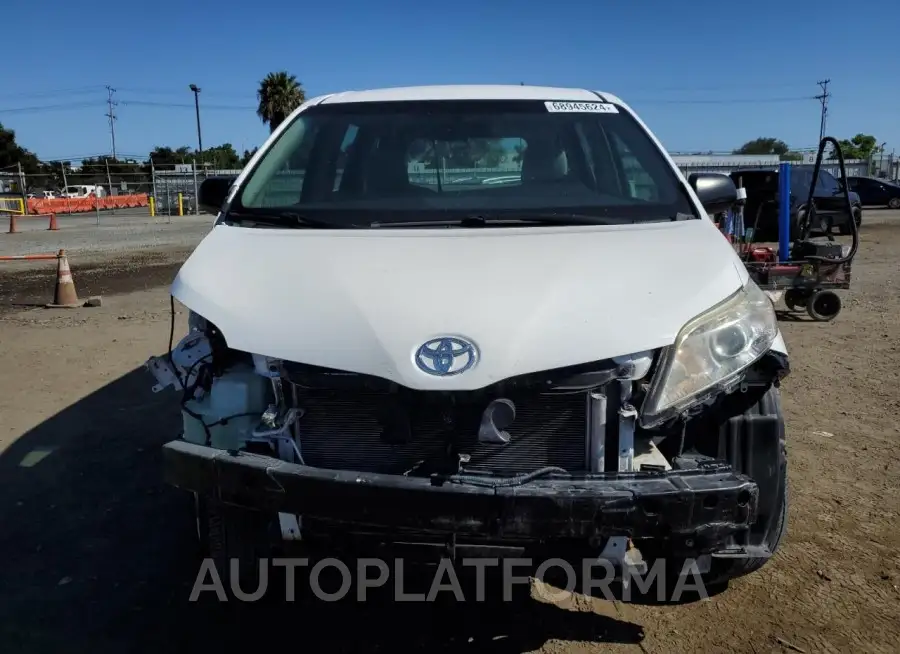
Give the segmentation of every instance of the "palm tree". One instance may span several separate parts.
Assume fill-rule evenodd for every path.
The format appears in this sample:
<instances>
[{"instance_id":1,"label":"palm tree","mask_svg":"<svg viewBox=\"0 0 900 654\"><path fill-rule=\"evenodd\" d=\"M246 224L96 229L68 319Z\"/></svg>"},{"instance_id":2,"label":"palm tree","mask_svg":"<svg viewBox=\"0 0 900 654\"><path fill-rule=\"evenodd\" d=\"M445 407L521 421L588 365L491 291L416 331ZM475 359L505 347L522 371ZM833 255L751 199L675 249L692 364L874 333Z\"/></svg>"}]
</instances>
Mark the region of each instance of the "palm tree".
<instances>
[{"instance_id":1,"label":"palm tree","mask_svg":"<svg viewBox=\"0 0 900 654\"><path fill-rule=\"evenodd\" d=\"M257 95L259 103L257 113L263 122L269 126L270 132L274 132L290 113L305 101L305 95L302 85L297 81L296 77L284 71L270 73L261 81Z\"/></svg>"}]
</instances>

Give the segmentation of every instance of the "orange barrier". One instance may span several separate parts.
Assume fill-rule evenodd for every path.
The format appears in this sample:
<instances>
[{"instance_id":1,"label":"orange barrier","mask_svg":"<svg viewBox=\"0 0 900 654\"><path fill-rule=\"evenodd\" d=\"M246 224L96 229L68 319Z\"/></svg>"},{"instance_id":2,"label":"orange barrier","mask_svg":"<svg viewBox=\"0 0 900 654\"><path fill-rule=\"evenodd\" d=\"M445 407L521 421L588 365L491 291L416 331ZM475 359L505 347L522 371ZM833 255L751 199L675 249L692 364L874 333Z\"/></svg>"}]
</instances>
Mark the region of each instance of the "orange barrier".
<instances>
[{"instance_id":1,"label":"orange barrier","mask_svg":"<svg viewBox=\"0 0 900 654\"><path fill-rule=\"evenodd\" d=\"M29 199L27 203L27 211L31 214L76 213L107 209L149 207L149 196L145 194L135 194L133 195L124 195L110 196L98 198L94 197L80 198Z\"/></svg>"},{"instance_id":2,"label":"orange barrier","mask_svg":"<svg viewBox=\"0 0 900 654\"><path fill-rule=\"evenodd\" d=\"M4 255L0 256L0 261L29 260L57 260L59 256L58 252L53 254L39 254L17 255Z\"/></svg>"},{"instance_id":3,"label":"orange barrier","mask_svg":"<svg viewBox=\"0 0 900 654\"><path fill-rule=\"evenodd\" d=\"M9 226L8 233L10 234L19 233L17 227L17 220L24 218L32 218L49 217L49 222L48 231L58 231L59 229L56 214L52 213L48 215L26 215L10 214L9 221Z\"/></svg>"}]
</instances>

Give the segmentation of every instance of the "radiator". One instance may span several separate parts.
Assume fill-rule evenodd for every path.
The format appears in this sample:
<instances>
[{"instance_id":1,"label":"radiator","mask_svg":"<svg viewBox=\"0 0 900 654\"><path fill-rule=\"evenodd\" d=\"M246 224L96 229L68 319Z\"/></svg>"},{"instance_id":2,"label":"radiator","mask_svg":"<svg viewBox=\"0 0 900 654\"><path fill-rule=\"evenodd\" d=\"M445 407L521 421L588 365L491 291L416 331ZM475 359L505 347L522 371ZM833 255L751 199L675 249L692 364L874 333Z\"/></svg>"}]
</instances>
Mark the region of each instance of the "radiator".
<instances>
[{"instance_id":1,"label":"radiator","mask_svg":"<svg viewBox=\"0 0 900 654\"><path fill-rule=\"evenodd\" d=\"M397 474L423 468L421 462L450 461L449 451L468 454L470 458L465 470L513 473L528 472L546 466L559 466L571 472L580 472L586 470L587 399L584 393L561 395L533 395L526 402L516 401L516 421L507 430L512 438L507 444L486 444L478 442L475 430L448 419L448 410L439 404L419 404L404 414L409 416L409 437L402 442L387 442L383 436L386 394L352 391L310 391L297 388L298 405L305 411L299 422L300 448L306 465L325 468Z\"/></svg>"}]
</instances>

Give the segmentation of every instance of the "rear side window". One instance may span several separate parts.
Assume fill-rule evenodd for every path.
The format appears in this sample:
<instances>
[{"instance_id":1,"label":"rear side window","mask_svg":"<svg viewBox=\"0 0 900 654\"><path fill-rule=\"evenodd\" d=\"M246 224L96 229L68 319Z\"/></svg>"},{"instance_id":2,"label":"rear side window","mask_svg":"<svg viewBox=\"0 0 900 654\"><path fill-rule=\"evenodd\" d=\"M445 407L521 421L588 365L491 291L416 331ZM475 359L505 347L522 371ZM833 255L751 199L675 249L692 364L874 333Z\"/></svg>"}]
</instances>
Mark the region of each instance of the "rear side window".
<instances>
[{"instance_id":1,"label":"rear side window","mask_svg":"<svg viewBox=\"0 0 900 654\"><path fill-rule=\"evenodd\" d=\"M817 182L817 193L825 195L834 195L841 192L841 188L837 179L829 172L824 170L820 170Z\"/></svg>"}]
</instances>

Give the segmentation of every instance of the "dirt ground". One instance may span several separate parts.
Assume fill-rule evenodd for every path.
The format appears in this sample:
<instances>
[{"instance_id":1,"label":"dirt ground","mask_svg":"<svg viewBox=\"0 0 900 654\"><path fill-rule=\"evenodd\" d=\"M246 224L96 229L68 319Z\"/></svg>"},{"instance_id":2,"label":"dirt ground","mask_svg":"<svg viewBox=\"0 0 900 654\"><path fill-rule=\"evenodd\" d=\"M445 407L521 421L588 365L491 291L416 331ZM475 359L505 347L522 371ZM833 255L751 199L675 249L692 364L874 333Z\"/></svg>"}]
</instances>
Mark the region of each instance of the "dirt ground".
<instances>
[{"instance_id":1,"label":"dirt ground","mask_svg":"<svg viewBox=\"0 0 900 654\"><path fill-rule=\"evenodd\" d=\"M185 251L152 252L107 262L85 258L71 263L80 296L103 294L103 307L56 311L38 308L52 297L52 263L0 268L0 524L0 652L110 652L264 651L289 639L304 651L635 652L896 652L900 631L900 508L898 440L900 417L900 215L868 210L852 290L845 293L845 311L830 325L785 317L782 323L794 370L783 388L788 426L791 499L787 540L773 560L759 573L733 583L725 593L691 605L652 607L578 597L561 608L525 595L509 603L446 605L347 601L330 604L313 600L270 606L187 600L198 571L189 498L161 483L159 446L179 433L179 420L172 394L153 395L151 376L141 367L148 357L166 351L169 326L167 287ZM186 316L177 316L180 333Z\"/></svg>"}]
</instances>

